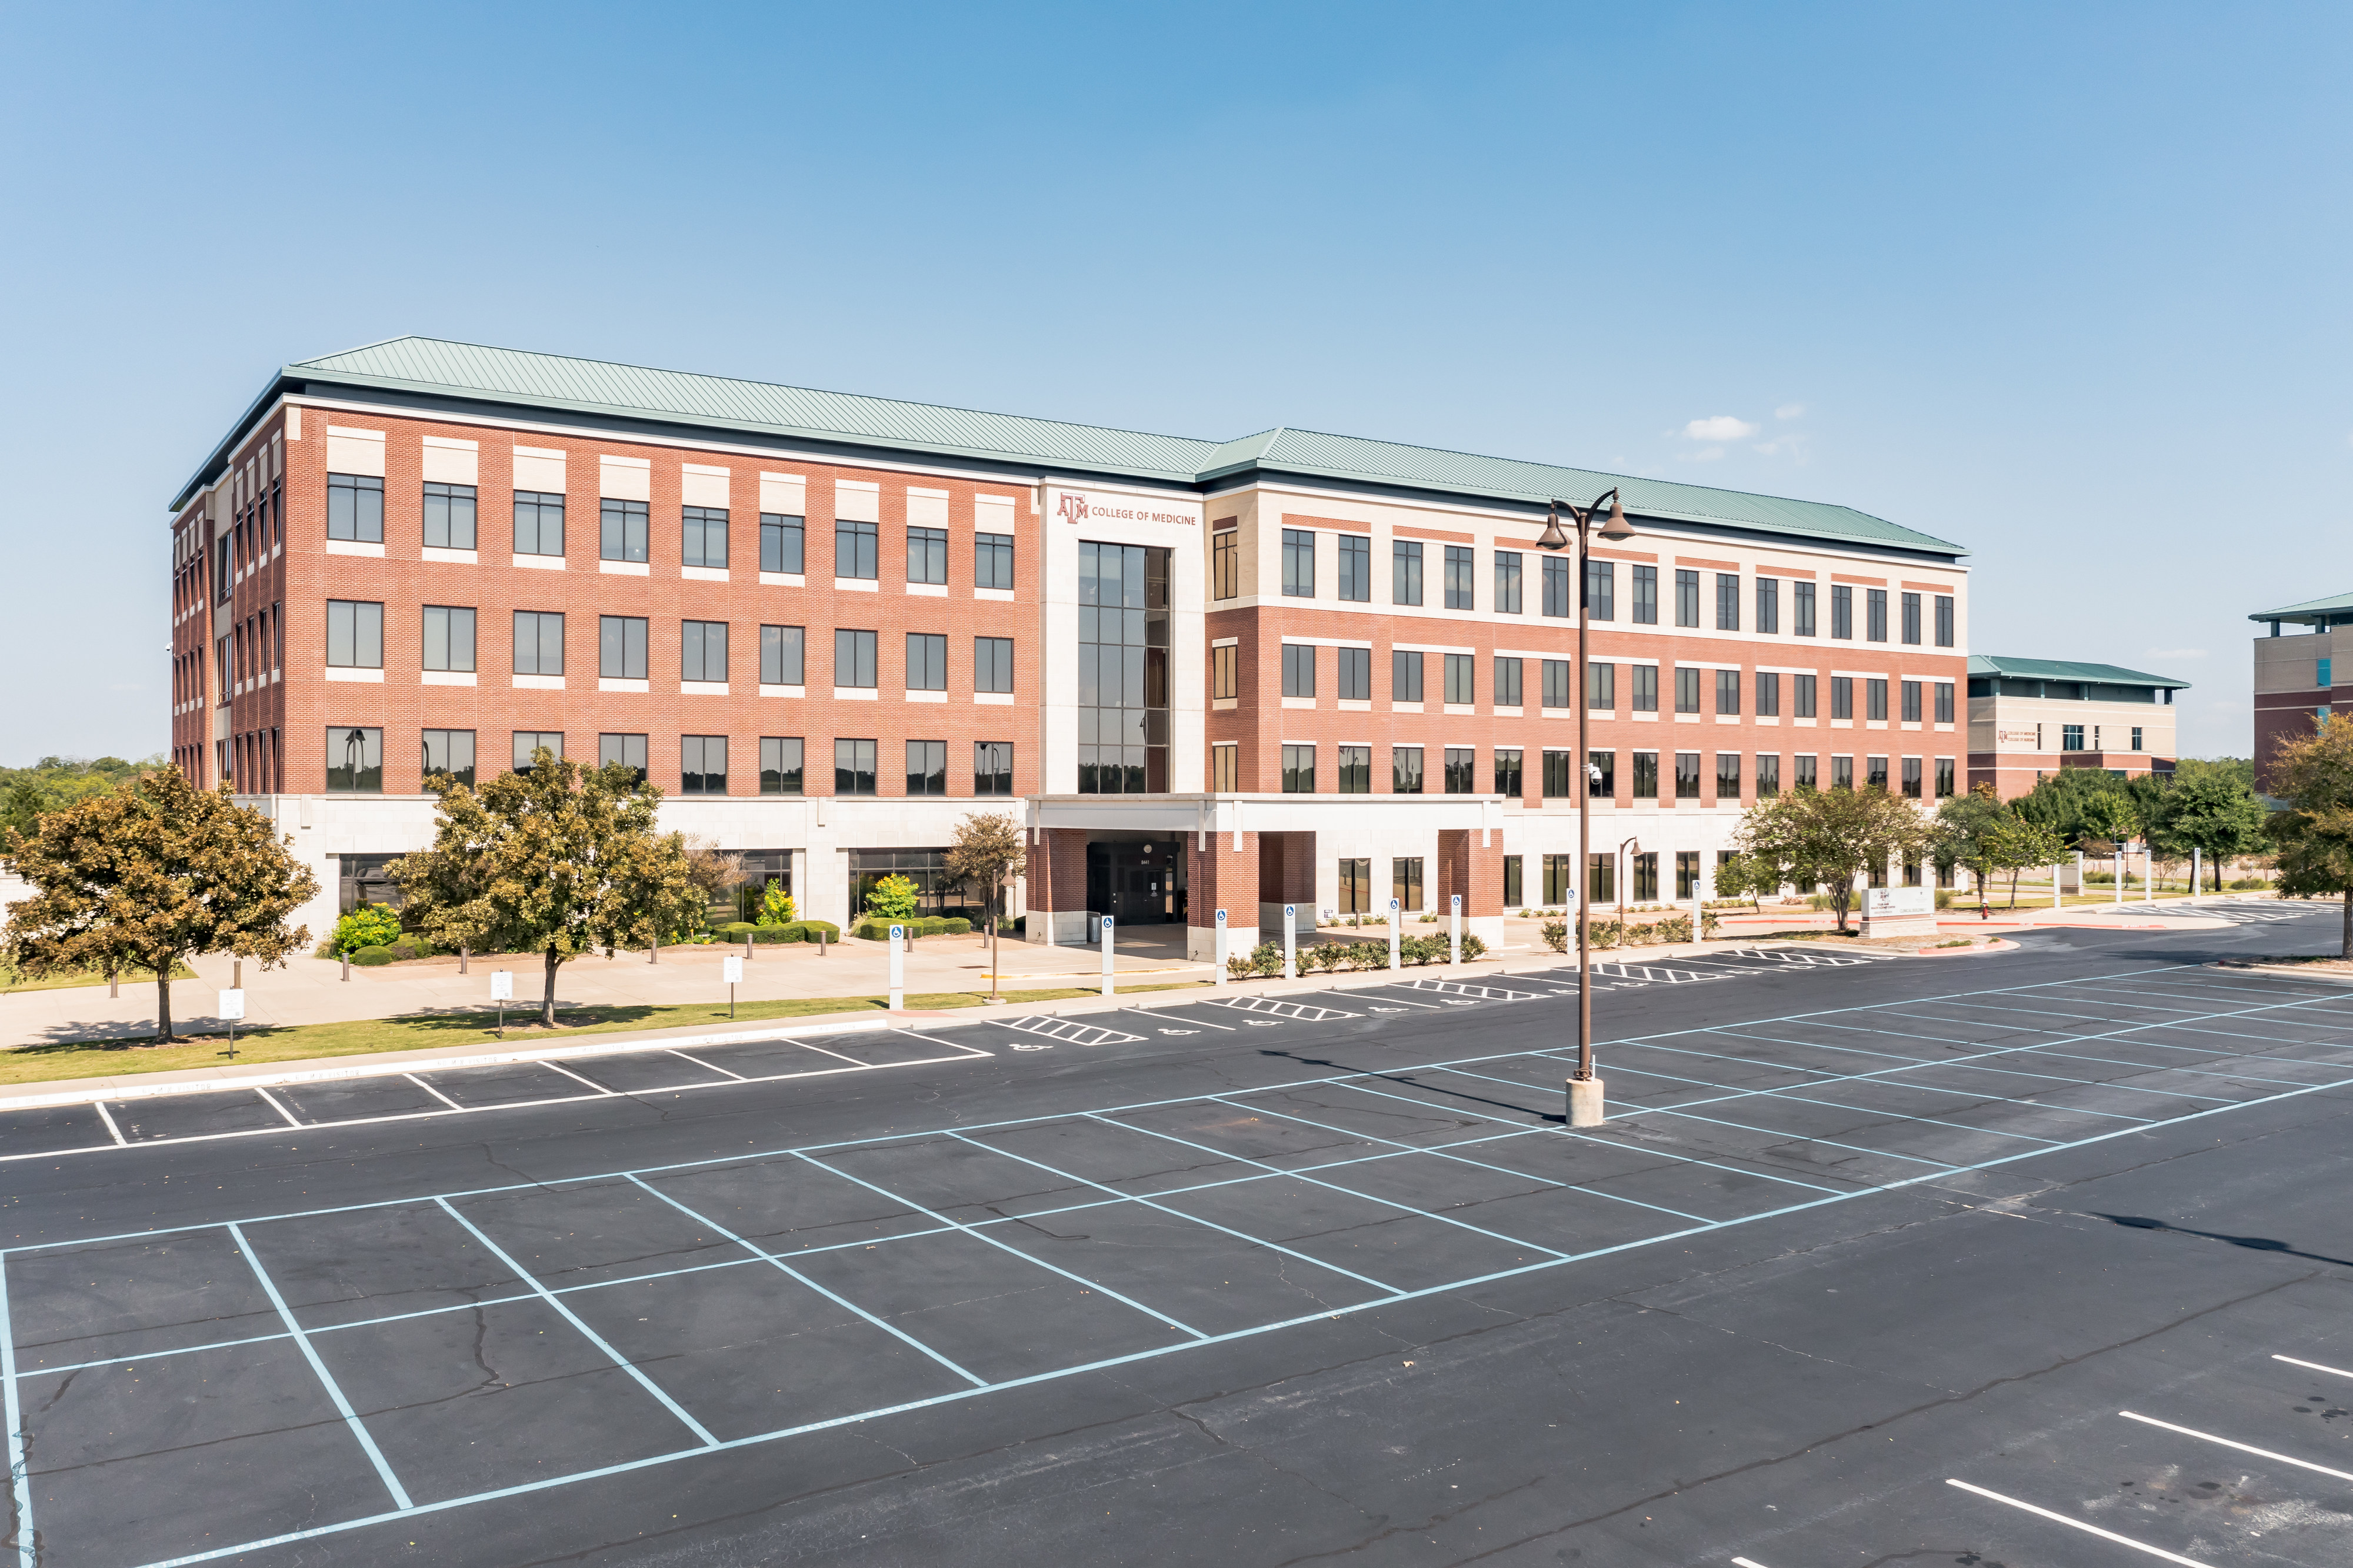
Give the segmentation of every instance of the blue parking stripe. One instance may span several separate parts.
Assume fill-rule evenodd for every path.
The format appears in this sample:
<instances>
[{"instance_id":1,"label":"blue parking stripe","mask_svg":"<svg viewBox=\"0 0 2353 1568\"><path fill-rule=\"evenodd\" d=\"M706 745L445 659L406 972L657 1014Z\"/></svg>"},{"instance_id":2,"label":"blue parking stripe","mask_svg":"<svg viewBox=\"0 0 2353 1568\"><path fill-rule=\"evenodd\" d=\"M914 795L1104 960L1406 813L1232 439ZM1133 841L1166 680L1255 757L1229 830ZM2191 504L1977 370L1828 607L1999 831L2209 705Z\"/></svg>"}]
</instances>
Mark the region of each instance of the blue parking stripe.
<instances>
[{"instance_id":1,"label":"blue parking stripe","mask_svg":"<svg viewBox=\"0 0 2353 1568\"><path fill-rule=\"evenodd\" d=\"M0 1258L0 1414L5 1414L7 1459L14 1508L20 1568L37 1568L36 1535L28 1474L29 1458L26 1446L29 1436L24 1429L14 1345L13 1322L9 1314L5 1258Z\"/></svg>"}]
</instances>

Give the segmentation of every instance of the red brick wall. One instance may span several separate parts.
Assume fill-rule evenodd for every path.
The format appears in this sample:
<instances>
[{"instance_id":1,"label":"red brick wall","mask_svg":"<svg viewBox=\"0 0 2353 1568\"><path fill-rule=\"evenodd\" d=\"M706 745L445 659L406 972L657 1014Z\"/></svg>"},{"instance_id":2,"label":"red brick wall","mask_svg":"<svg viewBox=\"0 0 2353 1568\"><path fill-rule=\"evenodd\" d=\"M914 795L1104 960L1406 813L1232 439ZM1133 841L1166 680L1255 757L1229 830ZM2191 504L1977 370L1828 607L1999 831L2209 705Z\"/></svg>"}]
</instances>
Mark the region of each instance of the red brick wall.
<instances>
[{"instance_id":1,"label":"red brick wall","mask_svg":"<svg viewBox=\"0 0 2353 1568\"><path fill-rule=\"evenodd\" d=\"M1261 835L1242 833L1240 849L1234 848L1235 834L1208 834L1206 848L1198 833L1190 836L1187 884L1188 925L1213 930L1217 908L1227 908L1229 926L1255 927L1261 881Z\"/></svg>"},{"instance_id":2,"label":"red brick wall","mask_svg":"<svg viewBox=\"0 0 2353 1568\"><path fill-rule=\"evenodd\" d=\"M1039 831L1029 858L1026 882L1028 908L1040 911L1084 911L1087 907L1087 874L1086 847L1091 835L1086 830L1050 828Z\"/></svg>"},{"instance_id":3,"label":"red brick wall","mask_svg":"<svg viewBox=\"0 0 2353 1568\"><path fill-rule=\"evenodd\" d=\"M1482 849L1478 829L1440 829L1439 837L1435 888L1430 908L1444 917L1451 911L1451 896L1462 895L1464 918L1502 915L1502 862L1499 842Z\"/></svg>"}]
</instances>

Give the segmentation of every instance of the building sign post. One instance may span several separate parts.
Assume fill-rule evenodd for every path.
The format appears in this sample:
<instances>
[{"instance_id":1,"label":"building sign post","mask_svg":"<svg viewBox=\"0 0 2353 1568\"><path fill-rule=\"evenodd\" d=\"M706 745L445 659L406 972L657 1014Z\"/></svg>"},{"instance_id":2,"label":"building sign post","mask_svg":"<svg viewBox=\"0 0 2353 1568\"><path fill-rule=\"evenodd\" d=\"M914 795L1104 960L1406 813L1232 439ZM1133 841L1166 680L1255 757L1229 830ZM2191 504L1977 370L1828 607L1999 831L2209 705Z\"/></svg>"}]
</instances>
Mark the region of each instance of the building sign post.
<instances>
[{"instance_id":1,"label":"building sign post","mask_svg":"<svg viewBox=\"0 0 2353 1568\"><path fill-rule=\"evenodd\" d=\"M730 955L723 959L723 976L730 994L730 1020L733 1020L735 1016L735 994L737 985L742 981L744 970L744 960L741 956Z\"/></svg>"},{"instance_id":2,"label":"building sign post","mask_svg":"<svg viewBox=\"0 0 2353 1568\"><path fill-rule=\"evenodd\" d=\"M1401 970L1399 943L1400 940L1399 923L1401 919L1401 906L1398 899L1393 898L1388 902L1388 969L1393 973Z\"/></svg>"},{"instance_id":3,"label":"building sign post","mask_svg":"<svg viewBox=\"0 0 2353 1568\"><path fill-rule=\"evenodd\" d=\"M1214 965L1213 985L1222 987L1228 983L1228 910L1220 907L1215 911Z\"/></svg>"},{"instance_id":4,"label":"building sign post","mask_svg":"<svg viewBox=\"0 0 2353 1568\"><path fill-rule=\"evenodd\" d=\"M1101 994L1107 997L1114 994L1115 985L1113 971L1114 956L1114 922L1113 915L1105 914L1100 917L1099 935L1102 959Z\"/></svg>"},{"instance_id":5,"label":"building sign post","mask_svg":"<svg viewBox=\"0 0 2353 1568\"><path fill-rule=\"evenodd\" d=\"M223 989L218 994L218 1014L228 1024L228 1046L227 1055L233 1061L236 1055L236 1024L245 1016L245 991L240 987Z\"/></svg>"},{"instance_id":6,"label":"building sign post","mask_svg":"<svg viewBox=\"0 0 2353 1568\"><path fill-rule=\"evenodd\" d=\"M904 1009L904 958L905 925L893 923L889 929L889 1009L894 1013Z\"/></svg>"},{"instance_id":7,"label":"building sign post","mask_svg":"<svg viewBox=\"0 0 2353 1568\"><path fill-rule=\"evenodd\" d=\"M503 1007L512 997L512 972L509 970L493 971L491 979L491 994L498 1008L498 1036L503 1038Z\"/></svg>"},{"instance_id":8,"label":"building sign post","mask_svg":"<svg viewBox=\"0 0 2353 1568\"><path fill-rule=\"evenodd\" d=\"M1458 893L1451 896L1450 965L1458 966L1461 961L1461 896Z\"/></svg>"},{"instance_id":9,"label":"building sign post","mask_svg":"<svg viewBox=\"0 0 2353 1568\"><path fill-rule=\"evenodd\" d=\"M1283 947L1284 958L1283 979L1292 980L1297 978L1296 961L1296 931L1295 927L1296 905L1287 904L1283 907Z\"/></svg>"}]
</instances>

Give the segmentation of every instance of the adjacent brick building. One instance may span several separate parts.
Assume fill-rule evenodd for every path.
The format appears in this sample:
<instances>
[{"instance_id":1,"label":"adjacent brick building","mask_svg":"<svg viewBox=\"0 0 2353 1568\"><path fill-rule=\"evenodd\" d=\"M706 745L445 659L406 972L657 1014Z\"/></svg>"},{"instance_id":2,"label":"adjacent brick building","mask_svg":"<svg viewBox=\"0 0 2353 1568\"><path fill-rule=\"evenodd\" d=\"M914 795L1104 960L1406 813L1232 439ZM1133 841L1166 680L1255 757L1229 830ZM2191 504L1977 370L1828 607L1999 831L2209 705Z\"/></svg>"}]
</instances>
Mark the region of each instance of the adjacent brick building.
<instances>
[{"instance_id":1,"label":"adjacent brick building","mask_svg":"<svg viewBox=\"0 0 2353 1568\"><path fill-rule=\"evenodd\" d=\"M2046 774L2065 768L2100 768L2122 776L2173 773L2177 756L2174 693L2189 683L2111 665L1978 655L1968 660L1969 784L1990 784L2002 800L2026 794Z\"/></svg>"},{"instance_id":2,"label":"adjacent brick building","mask_svg":"<svg viewBox=\"0 0 2353 1568\"><path fill-rule=\"evenodd\" d=\"M1024 897L1032 940L1083 941L1090 912L1189 924L1205 952L1217 908L1244 942L1297 910L1445 909L1451 894L1492 937L1503 908L1576 899L1576 700L1592 708L1597 898L1670 899L1704 886L1743 805L1784 787L1878 781L1928 804L1961 786L1968 578L1961 548L1847 508L1285 429L1221 444L406 338L283 368L174 502L174 760L275 813L329 888L311 922L386 890L382 866L429 835L426 772L527 766L534 745L641 766L665 792L664 823L744 854L749 881L786 879L808 914L844 919L875 876L904 869L940 908L961 901L938 864L956 820L976 809L1017 811L1035 847ZM1583 501L1618 484L1638 535L1589 561L1595 678L1573 693L1574 564L1536 544L1549 499Z\"/></svg>"},{"instance_id":3,"label":"adjacent brick building","mask_svg":"<svg viewBox=\"0 0 2353 1568\"><path fill-rule=\"evenodd\" d=\"M2353 594L2343 594L2253 615L2248 618L2267 626L2267 634L2253 641L2253 755L2259 789L2269 789L2268 772L2280 741L2310 734L2320 720L2353 710L2353 689L2341 699L2335 692L2353 687ZM2304 635L2283 636L2287 626L2300 626ZM2348 646L2340 653L2336 645L2341 640Z\"/></svg>"}]
</instances>

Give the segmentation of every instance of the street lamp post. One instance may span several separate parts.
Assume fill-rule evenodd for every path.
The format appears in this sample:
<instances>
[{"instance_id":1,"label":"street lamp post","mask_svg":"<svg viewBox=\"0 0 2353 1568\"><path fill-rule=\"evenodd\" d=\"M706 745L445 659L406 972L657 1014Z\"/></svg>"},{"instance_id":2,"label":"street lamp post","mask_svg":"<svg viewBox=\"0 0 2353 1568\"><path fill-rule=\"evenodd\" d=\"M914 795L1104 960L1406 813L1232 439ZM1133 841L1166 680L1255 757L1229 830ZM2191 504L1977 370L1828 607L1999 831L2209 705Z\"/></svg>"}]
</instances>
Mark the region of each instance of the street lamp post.
<instances>
[{"instance_id":1,"label":"street lamp post","mask_svg":"<svg viewBox=\"0 0 2353 1568\"><path fill-rule=\"evenodd\" d=\"M1572 872L1578 895L1577 932L1578 974L1576 1071L1567 1085L1569 1126L1597 1126L1604 1121L1603 1086L1594 1070L1591 1026L1590 923L1590 826L1593 788L1589 753L1589 678L1588 661L1589 622L1588 568L1589 530L1599 517L1599 537L1614 542L1633 537L1618 489L1613 487L1584 508L1552 500L1539 547L1552 552L1567 548L1570 542L1563 525L1564 514L1577 534L1571 586L1578 607L1573 695L1577 719L1575 776L1587 782L1588 791L1578 808L1578 852ZM1605 500L1610 507L1606 516L1599 511Z\"/></svg>"}]
</instances>

